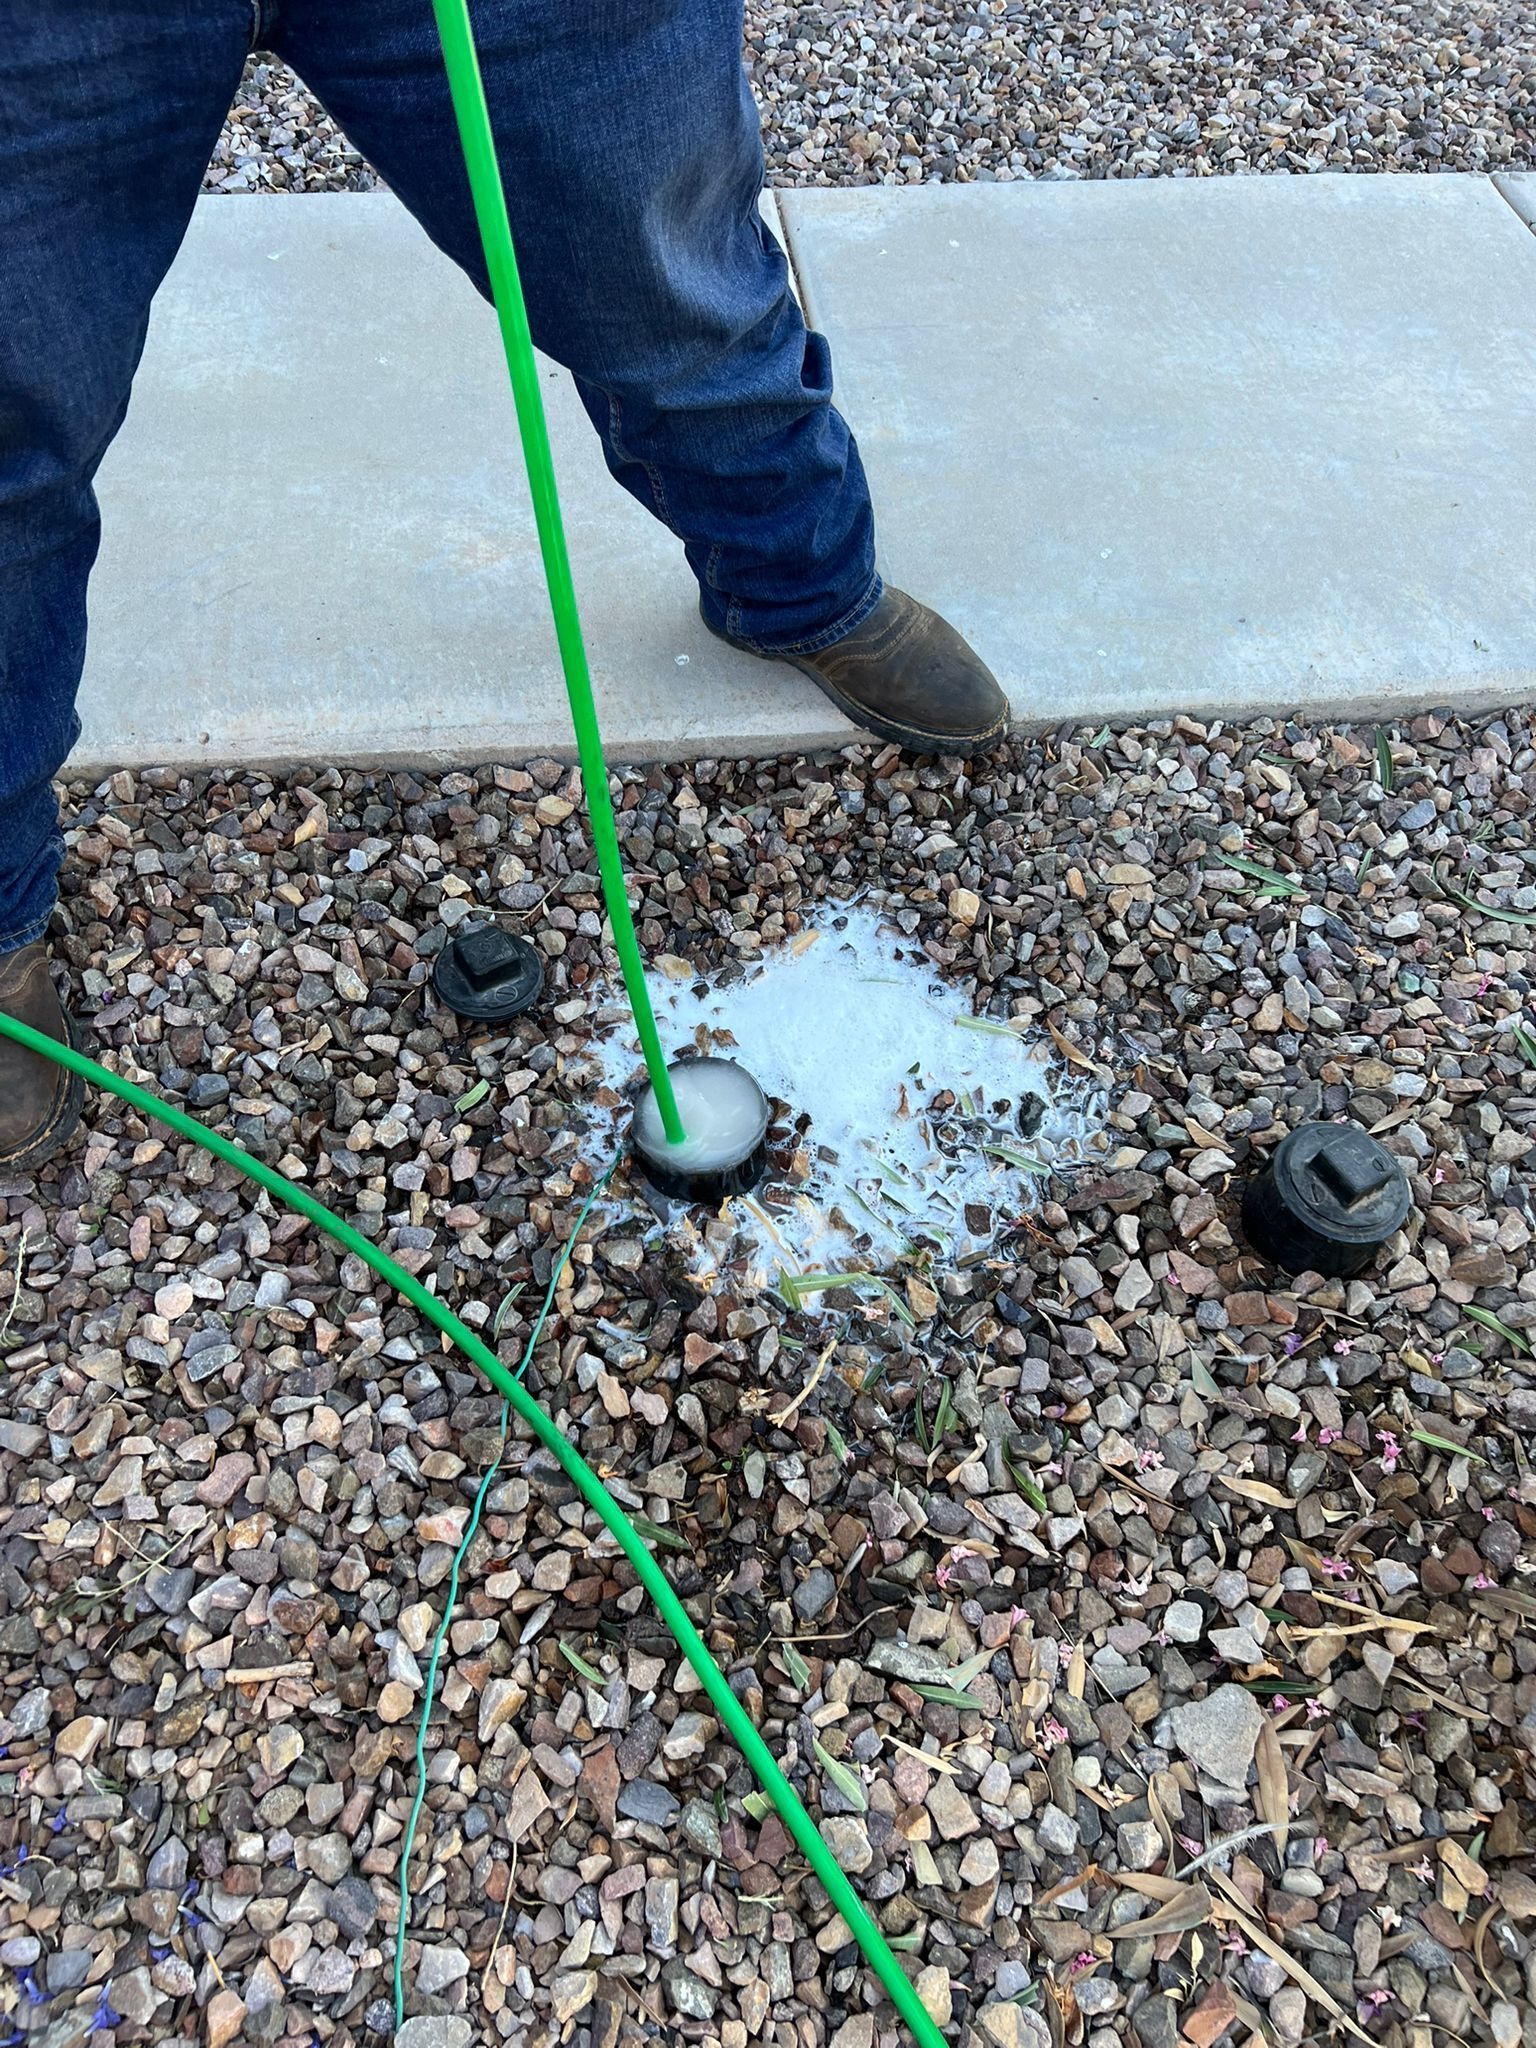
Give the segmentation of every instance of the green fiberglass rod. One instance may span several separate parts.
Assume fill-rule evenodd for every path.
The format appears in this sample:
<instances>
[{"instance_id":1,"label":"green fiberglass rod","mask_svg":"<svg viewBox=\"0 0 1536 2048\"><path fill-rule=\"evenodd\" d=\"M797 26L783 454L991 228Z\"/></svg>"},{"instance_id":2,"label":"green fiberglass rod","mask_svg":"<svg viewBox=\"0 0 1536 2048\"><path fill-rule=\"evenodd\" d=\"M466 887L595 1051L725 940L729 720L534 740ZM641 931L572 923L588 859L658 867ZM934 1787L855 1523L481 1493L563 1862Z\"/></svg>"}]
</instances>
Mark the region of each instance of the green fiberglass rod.
<instances>
[{"instance_id":1,"label":"green fiberglass rod","mask_svg":"<svg viewBox=\"0 0 1536 2048\"><path fill-rule=\"evenodd\" d=\"M920 2048L948 2048L944 2036L926 2010L879 1927L851 1885L721 1669L639 1530L567 1436L494 1352L436 1294L305 1189L151 1091L139 1087L82 1054L0 1012L0 1039L8 1039L68 1070L229 1165L360 1260L404 1298L481 1372L556 1460L621 1549L710 1700L723 1726L751 1769Z\"/></svg>"},{"instance_id":2,"label":"green fiberglass rod","mask_svg":"<svg viewBox=\"0 0 1536 2048\"><path fill-rule=\"evenodd\" d=\"M535 354L467 0L432 0L467 173L513 391L553 617L572 714L592 834L617 952L668 1143L681 1144L685 1134L661 1045L627 895L589 669L561 513Z\"/></svg>"}]
</instances>

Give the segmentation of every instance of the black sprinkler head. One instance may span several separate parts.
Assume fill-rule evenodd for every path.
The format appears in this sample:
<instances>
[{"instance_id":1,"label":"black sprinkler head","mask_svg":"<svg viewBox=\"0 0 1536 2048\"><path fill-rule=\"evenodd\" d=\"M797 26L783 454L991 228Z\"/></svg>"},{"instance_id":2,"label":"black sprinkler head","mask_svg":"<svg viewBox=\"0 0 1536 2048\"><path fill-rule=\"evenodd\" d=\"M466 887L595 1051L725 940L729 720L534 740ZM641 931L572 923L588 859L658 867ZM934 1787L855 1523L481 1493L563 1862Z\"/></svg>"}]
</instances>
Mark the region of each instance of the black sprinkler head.
<instances>
[{"instance_id":1,"label":"black sprinkler head","mask_svg":"<svg viewBox=\"0 0 1536 2048\"><path fill-rule=\"evenodd\" d=\"M479 1023L502 1023L530 1009L543 990L543 969L539 953L529 941L493 925L481 923L456 930L438 954L431 979L439 1000L461 1017Z\"/></svg>"},{"instance_id":2,"label":"black sprinkler head","mask_svg":"<svg viewBox=\"0 0 1536 2048\"><path fill-rule=\"evenodd\" d=\"M1249 1181L1243 1196L1242 1221L1251 1245L1287 1272L1315 1271L1327 1277L1349 1277L1361 1271L1404 1223L1411 1207L1411 1188L1396 1158L1354 1124L1312 1123L1300 1126L1282 1141L1263 1172Z\"/></svg>"},{"instance_id":3,"label":"black sprinkler head","mask_svg":"<svg viewBox=\"0 0 1536 2048\"><path fill-rule=\"evenodd\" d=\"M631 1128L632 1145L645 1176L660 1193L685 1202L714 1205L748 1191L760 1180L767 1163L767 1135L771 1114L767 1098L755 1080L737 1063L717 1057L676 1061L668 1069L686 1137L678 1146L668 1142L654 1088L649 1083L637 1104Z\"/></svg>"}]
</instances>

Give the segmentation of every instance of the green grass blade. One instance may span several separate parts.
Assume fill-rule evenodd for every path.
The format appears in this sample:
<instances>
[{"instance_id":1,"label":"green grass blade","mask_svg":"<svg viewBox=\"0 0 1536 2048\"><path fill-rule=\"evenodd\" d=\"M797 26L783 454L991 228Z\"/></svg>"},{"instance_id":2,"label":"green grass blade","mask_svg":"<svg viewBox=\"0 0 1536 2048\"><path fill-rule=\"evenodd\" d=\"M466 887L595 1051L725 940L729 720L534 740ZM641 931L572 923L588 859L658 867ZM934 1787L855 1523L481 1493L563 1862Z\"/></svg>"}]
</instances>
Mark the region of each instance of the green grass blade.
<instances>
[{"instance_id":1,"label":"green grass blade","mask_svg":"<svg viewBox=\"0 0 1536 2048\"><path fill-rule=\"evenodd\" d=\"M1216 856L1217 860L1249 878L1262 882L1277 894L1288 895L1300 895L1306 893L1301 884L1274 869L1240 855L1218 850Z\"/></svg>"},{"instance_id":2,"label":"green grass blade","mask_svg":"<svg viewBox=\"0 0 1536 2048\"><path fill-rule=\"evenodd\" d=\"M811 1670L794 1645L786 1641L779 1645L780 1657L792 1682L803 1691L809 1689Z\"/></svg>"},{"instance_id":3,"label":"green grass blade","mask_svg":"<svg viewBox=\"0 0 1536 2048\"><path fill-rule=\"evenodd\" d=\"M824 1272L816 1271L792 1274L780 1269L777 1291L792 1309L803 1309L809 1299L818 1294L844 1287L871 1291L885 1297L896 1316L911 1328L916 1328L916 1320L906 1303L890 1284L880 1276L867 1271Z\"/></svg>"},{"instance_id":4,"label":"green grass blade","mask_svg":"<svg viewBox=\"0 0 1536 2048\"><path fill-rule=\"evenodd\" d=\"M983 1152L1000 1158L1020 1171L1039 1177L1050 1177L1051 1167L1036 1156L996 1142L984 1141L981 1147Z\"/></svg>"},{"instance_id":5,"label":"green grass blade","mask_svg":"<svg viewBox=\"0 0 1536 2048\"><path fill-rule=\"evenodd\" d=\"M984 1018L972 1016L963 1016L953 1019L956 1028L963 1028L1009 1039L1019 1043L1021 1034L1012 1026Z\"/></svg>"},{"instance_id":6,"label":"green grass blade","mask_svg":"<svg viewBox=\"0 0 1536 2048\"><path fill-rule=\"evenodd\" d=\"M1527 1338L1506 1324L1494 1312L1470 1305L1465 1307L1464 1313L1487 1329L1501 1336L1522 1353L1530 1355L1532 1346Z\"/></svg>"},{"instance_id":7,"label":"green grass blade","mask_svg":"<svg viewBox=\"0 0 1536 2048\"><path fill-rule=\"evenodd\" d=\"M504 1325L511 1310L526 1288L526 1282L517 1282L510 1287L499 1304L493 1318L491 1330L491 1340L493 1344L499 1341Z\"/></svg>"},{"instance_id":8,"label":"green grass blade","mask_svg":"<svg viewBox=\"0 0 1536 2048\"><path fill-rule=\"evenodd\" d=\"M930 1703L949 1705L963 1711L979 1712L983 1711L981 1702L965 1691L953 1686L912 1681L911 1690Z\"/></svg>"},{"instance_id":9,"label":"green grass blade","mask_svg":"<svg viewBox=\"0 0 1536 2048\"><path fill-rule=\"evenodd\" d=\"M835 1786L844 1799L860 1813L868 1811L868 1797L862 1781L854 1771L827 1751L818 1739L813 1738L814 1751L827 1777Z\"/></svg>"},{"instance_id":10,"label":"green grass blade","mask_svg":"<svg viewBox=\"0 0 1536 2048\"><path fill-rule=\"evenodd\" d=\"M560 1640L558 1647L568 1663L586 1680L599 1687L605 1687L607 1682L602 1673L565 1641Z\"/></svg>"},{"instance_id":11,"label":"green grass blade","mask_svg":"<svg viewBox=\"0 0 1536 2048\"><path fill-rule=\"evenodd\" d=\"M1490 1461L1478 1451L1430 1431L1418 1429L1408 1431L1410 1439L1447 1453L1466 1457L1474 1462L1485 1465Z\"/></svg>"},{"instance_id":12,"label":"green grass blade","mask_svg":"<svg viewBox=\"0 0 1536 2048\"><path fill-rule=\"evenodd\" d=\"M1018 1465L1005 1448L1002 1452L1002 1461L1020 1495L1041 1515L1048 1513L1048 1503L1044 1492L1034 1480L1020 1470Z\"/></svg>"},{"instance_id":13,"label":"green grass blade","mask_svg":"<svg viewBox=\"0 0 1536 2048\"><path fill-rule=\"evenodd\" d=\"M1525 926L1536 926L1536 913L1509 907L1490 905L1448 882L1438 866L1432 870L1434 879L1446 899L1493 921Z\"/></svg>"}]
</instances>

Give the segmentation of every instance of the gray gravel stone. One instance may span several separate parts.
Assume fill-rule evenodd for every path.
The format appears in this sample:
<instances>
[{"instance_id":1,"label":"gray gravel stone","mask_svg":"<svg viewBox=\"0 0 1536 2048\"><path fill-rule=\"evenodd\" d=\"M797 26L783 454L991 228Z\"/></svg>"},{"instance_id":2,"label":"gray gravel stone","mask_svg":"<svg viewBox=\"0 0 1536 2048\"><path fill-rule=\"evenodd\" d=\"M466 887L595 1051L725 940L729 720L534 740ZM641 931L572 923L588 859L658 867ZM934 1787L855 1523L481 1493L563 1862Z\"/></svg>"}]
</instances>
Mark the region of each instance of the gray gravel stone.
<instances>
[{"instance_id":1,"label":"gray gravel stone","mask_svg":"<svg viewBox=\"0 0 1536 2048\"><path fill-rule=\"evenodd\" d=\"M619 1813L630 1819L660 1827L669 1826L679 1811L679 1799L665 1786L649 1778L638 1778L624 1786L618 1796L617 1806Z\"/></svg>"},{"instance_id":2,"label":"gray gravel stone","mask_svg":"<svg viewBox=\"0 0 1536 2048\"><path fill-rule=\"evenodd\" d=\"M473 2037L473 2029L470 2020L458 2015L415 2016L405 2021L394 2035L394 2048L469 2048Z\"/></svg>"},{"instance_id":3,"label":"gray gravel stone","mask_svg":"<svg viewBox=\"0 0 1536 2048\"><path fill-rule=\"evenodd\" d=\"M1223 1784L1241 1789L1246 1783L1263 1717L1252 1695L1234 1683L1218 1686L1201 1701L1181 1703L1172 1710L1172 1728L1177 1747L1201 1772Z\"/></svg>"}]
</instances>

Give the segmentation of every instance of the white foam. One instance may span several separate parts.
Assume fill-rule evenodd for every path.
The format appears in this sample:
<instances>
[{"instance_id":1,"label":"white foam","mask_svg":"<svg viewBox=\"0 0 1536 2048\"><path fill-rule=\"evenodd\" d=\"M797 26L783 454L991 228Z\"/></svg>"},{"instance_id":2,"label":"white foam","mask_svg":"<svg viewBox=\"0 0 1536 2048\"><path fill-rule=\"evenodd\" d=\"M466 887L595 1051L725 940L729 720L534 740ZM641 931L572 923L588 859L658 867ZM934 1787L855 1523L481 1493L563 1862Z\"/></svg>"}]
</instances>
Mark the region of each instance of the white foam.
<instances>
[{"instance_id":1,"label":"white foam","mask_svg":"<svg viewBox=\"0 0 1536 2048\"><path fill-rule=\"evenodd\" d=\"M856 1265L873 1271L923 1242L954 1258L987 1245L1039 1196L1040 1169L1080 1162L1104 1107L1095 1090L1053 1070L1054 1057L999 1020L975 1018L961 989L941 981L922 949L868 909L825 906L809 929L725 985L650 977L662 1042L669 1059L686 1052L717 1053L737 1061L804 1126L792 1175L729 1205L729 1218L770 1280L776 1269ZM628 1092L640 1068L638 1041L627 1023L594 1044L595 1081ZM1027 1102L1041 1120L1027 1135L1020 1129L1020 1111ZM719 1251L722 1233L710 1227L705 1238Z\"/></svg>"},{"instance_id":2,"label":"white foam","mask_svg":"<svg viewBox=\"0 0 1536 2048\"><path fill-rule=\"evenodd\" d=\"M669 1143L654 1092L647 1088L635 1113L636 1138L651 1158L681 1172L711 1172L742 1163L760 1144L770 1113L759 1084L740 1065L722 1060L689 1060L672 1069L673 1090L686 1134L682 1143Z\"/></svg>"}]
</instances>

